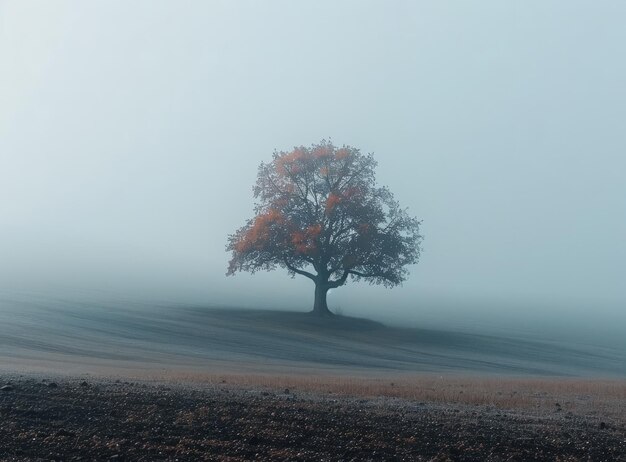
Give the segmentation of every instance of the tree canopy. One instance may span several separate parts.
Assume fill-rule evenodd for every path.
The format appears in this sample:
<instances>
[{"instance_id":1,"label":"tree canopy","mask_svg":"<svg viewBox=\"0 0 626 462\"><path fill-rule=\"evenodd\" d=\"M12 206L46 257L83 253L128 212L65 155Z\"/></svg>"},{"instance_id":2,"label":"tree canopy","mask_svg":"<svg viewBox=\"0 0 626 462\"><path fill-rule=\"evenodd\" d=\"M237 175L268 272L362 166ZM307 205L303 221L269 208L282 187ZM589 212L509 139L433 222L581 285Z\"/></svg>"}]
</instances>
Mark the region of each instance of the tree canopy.
<instances>
[{"instance_id":1,"label":"tree canopy","mask_svg":"<svg viewBox=\"0 0 626 462\"><path fill-rule=\"evenodd\" d=\"M419 232L420 222L402 209L386 187L377 186L375 178L376 162L371 154L363 154L357 149L349 146L335 147L331 142L323 141L310 147L297 147L287 152L275 152L272 161L259 166L257 182L254 188L255 216L233 234L229 236L227 250L232 253L227 274L231 275L238 271L272 270L278 267L286 269L292 276L302 275L316 283L316 297L314 311L327 315L326 291L341 286L349 279L365 279L374 284L382 284L389 287L400 284L408 275L408 265L417 263L420 255L422 237Z\"/></svg>"}]
</instances>

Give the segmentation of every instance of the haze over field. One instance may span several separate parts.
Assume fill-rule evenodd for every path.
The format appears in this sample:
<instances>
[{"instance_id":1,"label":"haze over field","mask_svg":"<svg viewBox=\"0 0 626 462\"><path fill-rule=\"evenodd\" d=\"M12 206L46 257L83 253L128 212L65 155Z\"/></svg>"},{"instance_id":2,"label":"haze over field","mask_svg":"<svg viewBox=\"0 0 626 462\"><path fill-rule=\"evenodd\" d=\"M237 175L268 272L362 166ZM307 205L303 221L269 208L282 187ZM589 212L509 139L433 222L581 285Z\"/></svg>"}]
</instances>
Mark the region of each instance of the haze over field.
<instances>
[{"instance_id":1,"label":"haze over field","mask_svg":"<svg viewBox=\"0 0 626 462\"><path fill-rule=\"evenodd\" d=\"M524 376L562 376L616 378L626 378L626 350L623 343L616 345L594 345L579 341L511 335L488 335L437 329L413 329L388 327L369 320L340 317L330 318L275 311L209 309L205 306L140 305L128 302L112 304L78 303L31 299L14 302L0 313L0 373L6 370L110 374L154 376L168 373L176 375L228 372L232 373L317 375L378 376L422 374Z\"/></svg>"},{"instance_id":2,"label":"haze over field","mask_svg":"<svg viewBox=\"0 0 626 462\"><path fill-rule=\"evenodd\" d=\"M424 253L405 286L392 290L351 283L328 296L331 309L396 324L571 340L625 350L626 298L624 262L626 258L626 130L626 62L623 58L625 3L549 2L454 4L435 2L203 2L74 2L0 2L0 314L16 313L20 297L40 296L72 300L135 300L179 304L308 310L312 305L313 285L303 278L288 279L282 271L226 278L226 237L252 215L252 188L259 163L269 160L274 149L283 150L329 138L376 154L378 178L412 214L423 219Z\"/></svg>"}]
</instances>

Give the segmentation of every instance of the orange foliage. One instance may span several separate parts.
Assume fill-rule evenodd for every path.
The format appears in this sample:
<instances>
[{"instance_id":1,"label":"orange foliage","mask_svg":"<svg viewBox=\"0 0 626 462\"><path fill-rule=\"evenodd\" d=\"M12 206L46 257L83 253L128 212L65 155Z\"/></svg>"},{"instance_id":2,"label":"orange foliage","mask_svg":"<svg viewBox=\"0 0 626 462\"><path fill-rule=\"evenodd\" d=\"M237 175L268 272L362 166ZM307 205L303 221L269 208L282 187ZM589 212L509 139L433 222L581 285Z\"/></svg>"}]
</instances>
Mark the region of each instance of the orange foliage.
<instances>
[{"instance_id":1,"label":"orange foliage","mask_svg":"<svg viewBox=\"0 0 626 462\"><path fill-rule=\"evenodd\" d=\"M315 148L314 149L312 153L315 158L321 158L328 157L332 154L332 150L327 146L319 146Z\"/></svg>"},{"instance_id":2,"label":"orange foliage","mask_svg":"<svg viewBox=\"0 0 626 462\"><path fill-rule=\"evenodd\" d=\"M305 233L297 231L293 233L292 238L292 243L295 249L296 253L303 254L308 254L315 246L309 242Z\"/></svg>"},{"instance_id":3,"label":"orange foliage","mask_svg":"<svg viewBox=\"0 0 626 462\"><path fill-rule=\"evenodd\" d=\"M310 239L316 239L320 234L322 230L322 225L320 224L315 224L315 225L308 226L306 231L307 235Z\"/></svg>"},{"instance_id":4,"label":"orange foliage","mask_svg":"<svg viewBox=\"0 0 626 462\"><path fill-rule=\"evenodd\" d=\"M340 196L333 193L331 193L328 197L326 201L326 211L330 211L334 208L341 202L341 198Z\"/></svg>"},{"instance_id":5,"label":"orange foliage","mask_svg":"<svg viewBox=\"0 0 626 462\"><path fill-rule=\"evenodd\" d=\"M350 156L350 150L346 148L341 148L337 150L335 155L336 159L341 160L346 158Z\"/></svg>"},{"instance_id":6,"label":"orange foliage","mask_svg":"<svg viewBox=\"0 0 626 462\"><path fill-rule=\"evenodd\" d=\"M276 166L277 172L281 175L285 175L288 173L297 173L299 170L298 163L307 156L307 151L303 148L295 148L292 152L284 154L276 159Z\"/></svg>"},{"instance_id":7,"label":"orange foliage","mask_svg":"<svg viewBox=\"0 0 626 462\"><path fill-rule=\"evenodd\" d=\"M283 224L285 220L282 214L277 209L269 209L267 212L256 217L253 224L235 245L235 250L240 253L246 252L255 248L260 249L270 239L271 227L275 224Z\"/></svg>"},{"instance_id":8,"label":"orange foliage","mask_svg":"<svg viewBox=\"0 0 626 462\"><path fill-rule=\"evenodd\" d=\"M300 254L311 254L315 252L317 248L317 240L322 230L321 224L316 224L307 227L304 231L297 231L292 234L291 242L296 252Z\"/></svg>"},{"instance_id":9,"label":"orange foliage","mask_svg":"<svg viewBox=\"0 0 626 462\"><path fill-rule=\"evenodd\" d=\"M294 245L303 243L306 239L305 233L301 231L294 231L292 234L292 242Z\"/></svg>"},{"instance_id":10,"label":"orange foliage","mask_svg":"<svg viewBox=\"0 0 626 462\"><path fill-rule=\"evenodd\" d=\"M267 222L281 222L285 219L284 218L281 212L277 210L272 208L273 209L269 209L267 213L259 216L257 218Z\"/></svg>"}]
</instances>

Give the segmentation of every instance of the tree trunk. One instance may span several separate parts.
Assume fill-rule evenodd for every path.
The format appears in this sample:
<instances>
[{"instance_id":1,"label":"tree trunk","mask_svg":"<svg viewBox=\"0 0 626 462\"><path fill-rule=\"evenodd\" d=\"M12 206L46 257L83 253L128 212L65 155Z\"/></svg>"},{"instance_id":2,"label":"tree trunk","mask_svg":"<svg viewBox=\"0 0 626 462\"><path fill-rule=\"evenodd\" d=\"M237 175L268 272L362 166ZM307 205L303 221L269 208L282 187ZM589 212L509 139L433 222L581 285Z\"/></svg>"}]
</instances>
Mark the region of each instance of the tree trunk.
<instances>
[{"instance_id":1,"label":"tree trunk","mask_svg":"<svg viewBox=\"0 0 626 462\"><path fill-rule=\"evenodd\" d=\"M327 297L328 287L325 285L320 283L316 283L315 290L315 294L314 305L312 313L322 316L328 316L333 314L328 310L327 302Z\"/></svg>"}]
</instances>

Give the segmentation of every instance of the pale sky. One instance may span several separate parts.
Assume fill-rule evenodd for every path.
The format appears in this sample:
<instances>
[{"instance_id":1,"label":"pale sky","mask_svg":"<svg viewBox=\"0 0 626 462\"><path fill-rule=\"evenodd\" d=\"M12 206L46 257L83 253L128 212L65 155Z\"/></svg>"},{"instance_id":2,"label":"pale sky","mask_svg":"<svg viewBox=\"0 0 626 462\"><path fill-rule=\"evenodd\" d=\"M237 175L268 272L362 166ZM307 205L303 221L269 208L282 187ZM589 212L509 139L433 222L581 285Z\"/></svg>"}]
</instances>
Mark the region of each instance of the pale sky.
<instances>
[{"instance_id":1,"label":"pale sky","mask_svg":"<svg viewBox=\"0 0 626 462\"><path fill-rule=\"evenodd\" d=\"M0 1L0 290L7 292L93 293L237 306L309 308L314 292L310 280L288 279L283 272L226 278L226 237L252 215L252 188L259 163L270 159L272 152L328 138L376 154L379 179L411 213L423 219L424 253L407 283L393 290L353 283L335 291L328 302L353 315L386 309L394 316L428 317L445 305L454 313L488 302L504 313L528 309L594 313L609 322L626 306L626 52L626 3L619 1L440 2L398 1L13 1Z\"/></svg>"}]
</instances>

